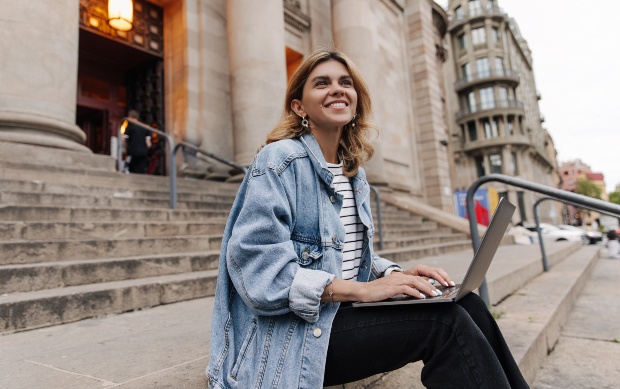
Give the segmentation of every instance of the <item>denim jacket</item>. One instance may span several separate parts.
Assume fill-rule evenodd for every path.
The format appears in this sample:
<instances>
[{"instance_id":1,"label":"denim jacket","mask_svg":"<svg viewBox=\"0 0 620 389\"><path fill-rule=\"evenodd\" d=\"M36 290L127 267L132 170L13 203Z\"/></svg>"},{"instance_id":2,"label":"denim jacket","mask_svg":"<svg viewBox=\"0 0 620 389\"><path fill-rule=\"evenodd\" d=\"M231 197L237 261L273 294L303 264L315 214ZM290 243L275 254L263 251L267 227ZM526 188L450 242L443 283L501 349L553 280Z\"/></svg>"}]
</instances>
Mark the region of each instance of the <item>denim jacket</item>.
<instances>
[{"instance_id":1,"label":"denim jacket","mask_svg":"<svg viewBox=\"0 0 620 389\"><path fill-rule=\"evenodd\" d=\"M241 185L230 213L223 237L211 330L210 361L206 373L210 388L322 388L330 328L340 303L321 303L320 299L325 287L342 274L342 251L346 232L339 218L342 199L332 184L333 176L328 169L318 143L312 134L305 134L299 138L279 141L265 146L256 157ZM370 206L370 189L362 169L351 180L360 219L366 228L358 281L369 281L380 277L393 263L376 255L372 249L373 227Z\"/></svg>"}]
</instances>

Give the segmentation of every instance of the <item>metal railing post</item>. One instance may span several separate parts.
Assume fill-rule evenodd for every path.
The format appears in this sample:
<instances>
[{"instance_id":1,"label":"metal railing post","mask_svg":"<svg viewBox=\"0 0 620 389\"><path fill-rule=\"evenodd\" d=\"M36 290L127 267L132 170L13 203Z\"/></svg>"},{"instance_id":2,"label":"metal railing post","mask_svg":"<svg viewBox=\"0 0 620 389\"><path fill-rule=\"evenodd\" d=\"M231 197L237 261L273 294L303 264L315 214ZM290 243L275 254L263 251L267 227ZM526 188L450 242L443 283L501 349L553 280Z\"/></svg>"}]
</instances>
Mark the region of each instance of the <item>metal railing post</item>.
<instances>
[{"instance_id":1,"label":"metal railing post","mask_svg":"<svg viewBox=\"0 0 620 389\"><path fill-rule=\"evenodd\" d=\"M540 220L538 212L538 206L542 200L546 199L550 199L550 197L545 197L536 201L533 207L533 211L536 225L536 228L539 240L539 244L541 251L542 257L543 269L546 273L549 269L548 262L544 245L544 242L541 229L540 228Z\"/></svg>"},{"instance_id":2,"label":"metal railing post","mask_svg":"<svg viewBox=\"0 0 620 389\"><path fill-rule=\"evenodd\" d=\"M375 187L371 185L370 184L370 189L372 190L375 195L376 204L377 208L377 212L378 234L379 240L378 242L379 250L383 250L383 244L382 221L382 216L380 200L380 195L379 190Z\"/></svg>"}]
</instances>

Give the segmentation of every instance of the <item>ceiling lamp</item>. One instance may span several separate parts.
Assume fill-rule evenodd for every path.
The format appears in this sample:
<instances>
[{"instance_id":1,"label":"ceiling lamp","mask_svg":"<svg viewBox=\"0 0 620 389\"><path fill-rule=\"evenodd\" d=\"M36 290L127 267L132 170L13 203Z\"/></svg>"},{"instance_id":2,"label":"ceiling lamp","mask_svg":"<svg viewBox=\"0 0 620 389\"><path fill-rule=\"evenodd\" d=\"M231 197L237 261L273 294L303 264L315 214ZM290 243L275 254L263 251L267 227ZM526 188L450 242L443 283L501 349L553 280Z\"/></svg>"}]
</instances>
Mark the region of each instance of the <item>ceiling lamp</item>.
<instances>
[{"instance_id":1,"label":"ceiling lamp","mask_svg":"<svg viewBox=\"0 0 620 389\"><path fill-rule=\"evenodd\" d=\"M133 4L132 0L108 0L108 22L111 27L117 30L124 31L128 31L132 29L133 17Z\"/></svg>"}]
</instances>

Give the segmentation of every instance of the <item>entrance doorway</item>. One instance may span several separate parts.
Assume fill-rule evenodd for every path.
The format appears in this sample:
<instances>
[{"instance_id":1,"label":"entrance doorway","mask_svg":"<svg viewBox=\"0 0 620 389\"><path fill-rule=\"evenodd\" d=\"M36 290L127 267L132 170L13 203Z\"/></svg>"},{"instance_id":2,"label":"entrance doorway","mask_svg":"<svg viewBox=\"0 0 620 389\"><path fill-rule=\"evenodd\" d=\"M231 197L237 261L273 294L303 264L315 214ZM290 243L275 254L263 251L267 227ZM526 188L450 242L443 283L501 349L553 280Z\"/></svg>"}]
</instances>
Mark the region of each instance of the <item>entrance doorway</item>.
<instances>
[{"instance_id":1,"label":"entrance doorway","mask_svg":"<svg viewBox=\"0 0 620 389\"><path fill-rule=\"evenodd\" d=\"M165 131L163 113L163 63L160 56L116 41L98 33L80 27L79 38L79 54L76 123L87 135L86 145L95 153L113 155L117 152L110 147L117 143L111 138L116 138L118 126L122 118L127 116L129 110L137 110L140 114L139 120L150 125L156 124L160 130Z\"/></svg>"},{"instance_id":2,"label":"entrance doorway","mask_svg":"<svg viewBox=\"0 0 620 389\"><path fill-rule=\"evenodd\" d=\"M110 133L108 123L108 111L106 110L77 105L76 124L86 133L86 141L85 145L91 149L94 153L101 154L110 154Z\"/></svg>"}]
</instances>

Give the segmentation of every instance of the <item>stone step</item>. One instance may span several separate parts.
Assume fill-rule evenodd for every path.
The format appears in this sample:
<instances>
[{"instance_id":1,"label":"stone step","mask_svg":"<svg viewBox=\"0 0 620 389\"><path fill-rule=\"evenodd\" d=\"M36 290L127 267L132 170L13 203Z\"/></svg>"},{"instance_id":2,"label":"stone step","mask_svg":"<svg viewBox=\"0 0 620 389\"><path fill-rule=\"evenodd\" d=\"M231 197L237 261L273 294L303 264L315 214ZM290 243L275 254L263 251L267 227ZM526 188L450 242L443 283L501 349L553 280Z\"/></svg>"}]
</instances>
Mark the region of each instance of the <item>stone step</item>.
<instances>
[{"instance_id":1,"label":"stone step","mask_svg":"<svg viewBox=\"0 0 620 389\"><path fill-rule=\"evenodd\" d=\"M214 295L217 276L217 270L204 271L128 280L76 286L7 295L0 295L0 332L6 333L62 324L108 314L114 314L192 299Z\"/></svg>"},{"instance_id":2,"label":"stone step","mask_svg":"<svg viewBox=\"0 0 620 389\"><path fill-rule=\"evenodd\" d=\"M0 222L0 241L23 240L45 240L101 238L113 239L118 238L140 238L162 236L203 235L223 234L226 221L225 218L213 219L207 221L199 222L172 221L168 222L20 222Z\"/></svg>"},{"instance_id":3,"label":"stone step","mask_svg":"<svg viewBox=\"0 0 620 389\"><path fill-rule=\"evenodd\" d=\"M498 323L506 338L512 340L509 344L523 374L528 382L532 383L543 362L554 347L559 337L561 328L566 322L575 301L579 295L593 268L599 255L599 246L585 246L578 251L559 263L549 272L544 273L534 279L493 309L502 316Z\"/></svg>"},{"instance_id":4,"label":"stone step","mask_svg":"<svg viewBox=\"0 0 620 389\"><path fill-rule=\"evenodd\" d=\"M0 179L0 184L4 191L9 192L34 192L89 195L94 196L132 197L149 198L169 200L169 192L167 187L156 189L130 189L123 185L123 182L116 182L114 186L105 186L76 184L75 182L65 183L46 180L32 180ZM197 189L196 188L186 189L181 186L176 194L179 201L199 201L203 200L208 201L232 200L236 194L239 185L235 185L216 183L204 182L201 188Z\"/></svg>"},{"instance_id":5,"label":"stone step","mask_svg":"<svg viewBox=\"0 0 620 389\"><path fill-rule=\"evenodd\" d=\"M436 243L445 243L466 240L467 236L461 233L449 234L440 234L431 233L423 235L402 237L395 237L388 235L386 239L384 236L383 246L384 250L387 250L412 246L416 246L416 247L428 245ZM378 247L378 241L374 245Z\"/></svg>"},{"instance_id":6,"label":"stone step","mask_svg":"<svg viewBox=\"0 0 620 389\"><path fill-rule=\"evenodd\" d=\"M126 196L121 192L111 196L100 196L54 193L28 192L0 192L0 203L4 204L25 205L59 206L100 207L132 209L138 208L169 209L169 199L164 199L141 198L130 196ZM233 202L233 198L226 198L216 201L201 200L199 201L177 201L177 209L191 209L230 210Z\"/></svg>"},{"instance_id":7,"label":"stone step","mask_svg":"<svg viewBox=\"0 0 620 389\"><path fill-rule=\"evenodd\" d=\"M413 227L391 228L385 228L385 225L383 229L383 234L387 236L397 237L426 235L429 234L450 234L454 232L448 227L439 227L432 229L421 227ZM377 239L378 233L378 228L379 227L375 226L375 239Z\"/></svg>"},{"instance_id":8,"label":"stone step","mask_svg":"<svg viewBox=\"0 0 620 389\"><path fill-rule=\"evenodd\" d=\"M217 268L219 259L219 251L207 251L203 252L161 255L139 256L109 259L89 260L66 261L51 263L47 262L35 264L0 266L0 294L10 294L91 284L158 276L209 270Z\"/></svg>"},{"instance_id":9,"label":"stone step","mask_svg":"<svg viewBox=\"0 0 620 389\"><path fill-rule=\"evenodd\" d=\"M222 235L208 235L206 236L191 236L140 238L120 238L112 240L104 239L31 241L12 241L0 243L0 265L28 264L50 262L58 262L72 260L79 260L113 258L142 255L157 254L173 254L193 252L220 250Z\"/></svg>"},{"instance_id":10,"label":"stone step","mask_svg":"<svg viewBox=\"0 0 620 389\"><path fill-rule=\"evenodd\" d=\"M415 246L410 246L391 249L385 249L377 252L380 256L395 262L403 262L413 259L442 254L450 252L465 250L471 246L471 241L467 240L457 240L454 241Z\"/></svg>"},{"instance_id":11,"label":"stone step","mask_svg":"<svg viewBox=\"0 0 620 389\"><path fill-rule=\"evenodd\" d=\"M0 221L40 221L79 222L105 221L109 222L116 221L120 222L139 221L208 221L214 219L228 218L229 210L185 210L151 209L147 208L129 209L106 207L94 207L27 205L1 204L0 209Z\"/></svg>"},{"instance_id":12,"label":"stone step","mask_svg":"<svg viewBox=\"0 0 620 389\"><path fill-rule=\"evenodd\" d=\"M168 192L169 184L169 177L135 174L128 174L115 172L82 170L56 171L52 170L44 171L8 167L3 165L0 171L0 180L20 180L69 185L104 187L127 190L147 190ZM177 177L177 192L190 191L213 190L227 194L233 194L237 192L240 183L232 183L202 180L183 177Z\"/></svg>"}]
</instances>

